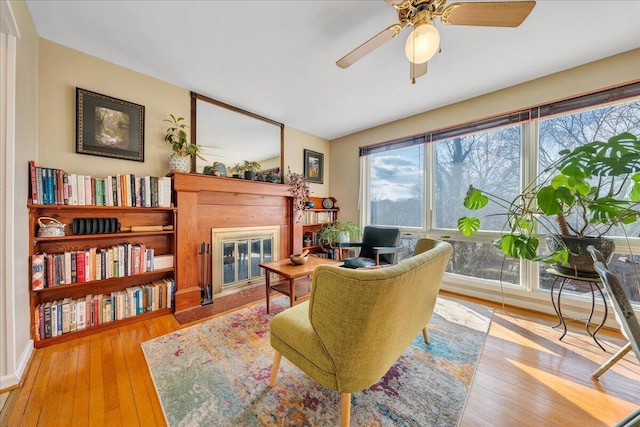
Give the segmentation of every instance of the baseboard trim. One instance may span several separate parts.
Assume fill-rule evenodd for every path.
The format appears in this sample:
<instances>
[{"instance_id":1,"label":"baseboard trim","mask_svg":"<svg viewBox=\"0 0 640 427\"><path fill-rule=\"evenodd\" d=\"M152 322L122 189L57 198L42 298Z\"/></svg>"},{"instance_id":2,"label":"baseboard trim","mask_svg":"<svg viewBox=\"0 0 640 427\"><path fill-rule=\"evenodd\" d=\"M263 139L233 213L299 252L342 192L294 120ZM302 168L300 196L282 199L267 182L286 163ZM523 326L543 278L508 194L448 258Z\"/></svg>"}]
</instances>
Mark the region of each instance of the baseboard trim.
<instances>
[{"instance_id":1,"label":"baseboard trim","mask_svg":"<svg viewBox=\"0 0 640 427\"><path fill-rule=\"evenodd\" d=\"M29 340L21 356L18 361L15 372L4 376L0 377L0 392L10 391L17 386L19 386L21 380L29 364L32 355L34 350L34 345L33 340Z\"/></svg>"}]
</instances>

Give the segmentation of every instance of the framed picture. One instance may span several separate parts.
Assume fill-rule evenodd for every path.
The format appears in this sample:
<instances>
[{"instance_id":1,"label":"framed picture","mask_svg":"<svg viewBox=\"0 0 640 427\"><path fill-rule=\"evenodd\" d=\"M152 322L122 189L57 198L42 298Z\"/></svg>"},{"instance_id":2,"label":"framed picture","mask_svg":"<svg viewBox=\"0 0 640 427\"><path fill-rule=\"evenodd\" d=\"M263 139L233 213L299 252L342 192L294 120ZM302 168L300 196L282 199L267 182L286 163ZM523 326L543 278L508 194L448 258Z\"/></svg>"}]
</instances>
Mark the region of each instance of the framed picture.
<instances>
[{"instance_id":1,"label":"framed picture","mask_svg":"<svg viewBox=\"0 0 640 427\"><path fill-rule=\"evenodd\" d=\"M76 87L76 153L109 157L144 162L144 106L100 94Z\"/></svg>"},{"instance_id":2,"label":"framed picture","mask_svg":"<svg viewBox=\"0 0 640 427\"><path fill-rule=\"evenodd\" d=\"M304 174L308 182L315 183L323 184L323 153L318 153L310 150L304 149Z\"/></svg>"}]
</instances>

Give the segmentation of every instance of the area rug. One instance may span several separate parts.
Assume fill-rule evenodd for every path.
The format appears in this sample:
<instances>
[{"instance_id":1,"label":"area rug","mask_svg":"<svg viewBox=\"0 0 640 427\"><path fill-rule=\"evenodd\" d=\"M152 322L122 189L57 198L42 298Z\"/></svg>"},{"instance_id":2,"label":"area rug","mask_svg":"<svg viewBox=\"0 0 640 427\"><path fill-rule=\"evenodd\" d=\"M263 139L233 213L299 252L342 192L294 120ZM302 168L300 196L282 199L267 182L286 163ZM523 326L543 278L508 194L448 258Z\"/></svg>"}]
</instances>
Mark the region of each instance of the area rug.
<instances>
[{"instance_id":1,"label":"area rug","mask_svg":"<svg viewBox=\"0 0 640 427\"><path fill-rule=\"evenodd\" d=\"M272 389L268 385L274 352L269 343L269 319L287 307L288 298L282 297L272 300L271 314L266 314L264 302L256 304L143 343L142 347L169 426L339 426L340 414L340 393L322 387L283 357L276 384ZM430 345L425 344L421 333L385 376L375 385L366 390L352 394L352 426L454 426L458 425L489 327L492 309L481 305L439 297L430 326Z\"/></svg>"}]
</instances>

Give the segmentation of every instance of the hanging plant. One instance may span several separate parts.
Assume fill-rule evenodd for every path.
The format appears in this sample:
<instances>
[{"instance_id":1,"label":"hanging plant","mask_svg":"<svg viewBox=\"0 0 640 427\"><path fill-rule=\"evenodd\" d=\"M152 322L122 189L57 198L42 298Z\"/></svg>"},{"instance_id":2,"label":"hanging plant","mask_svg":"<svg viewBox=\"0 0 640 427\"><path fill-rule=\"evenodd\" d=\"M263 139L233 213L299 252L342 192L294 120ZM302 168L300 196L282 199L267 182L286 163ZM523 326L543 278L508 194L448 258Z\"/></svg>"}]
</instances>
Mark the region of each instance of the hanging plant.
<instances>
[{"instance_id":1,"label":"hanging plant","mask_svg":"<svg viewBox=\"0 0 640 427\"><path fill-rule=\"evenodd\" d=\"M303 212L305 207L305 203L310 197L310 192L306 177L302 174L291 172L288 167L287 176L287 183L290 187L290 192L293 197L294 220L296 223L301 222Z\"/></svg>"}]
</instances>

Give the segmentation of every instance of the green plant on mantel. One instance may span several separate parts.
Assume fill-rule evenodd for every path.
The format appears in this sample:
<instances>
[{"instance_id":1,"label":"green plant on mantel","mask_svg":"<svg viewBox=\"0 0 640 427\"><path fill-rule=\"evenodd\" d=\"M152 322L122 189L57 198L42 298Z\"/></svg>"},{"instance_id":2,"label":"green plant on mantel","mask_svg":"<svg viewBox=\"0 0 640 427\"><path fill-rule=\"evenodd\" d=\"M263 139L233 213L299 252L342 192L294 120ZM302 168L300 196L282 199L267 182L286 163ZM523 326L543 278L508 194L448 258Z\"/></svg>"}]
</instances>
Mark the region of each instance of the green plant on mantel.
<instances>
[{"instance_id":1,"label":"green plant on mantel","mask_svg":"<svg viewBox=\"0 0 640 427\"><path fill-rule=\"evenodd\" d=\"M164 140L171 145L174 153L180 156L196 156L205 161L206 159L199 154L201 148L197 145L192 143L188 143L186 129L189 127L183 123L184 117L177 117L170 113L170 118L162 120L171 124L170 126L166 131Z\"/></svg>"},{"instance_id":2,"label":"green plant on mantel","mask_svg":"<svg viewBox=\"0 0 640 427\"><path fill-rule=\"evenodd\" d=\"M239 176L243 174L245 170L243 164L237 163L227 168L230 175Z\"/></svg>"},{"instance_id":3,"label":"green plant on mantel","mask_svg":"<svg viewBox=\"0 0 640 427\"><path fill-rule=\"evenodd\" d=\"M242 165L243 171L251 171L255 172L260 171L261 167L260 163L253 161L244 160L244 164Z\"/></svg>"},{"instance_id":4,"label":"green plant on mantel","mask_svg":"<svg viewBox=\"0 0 640 427\"><path fill-rule=\"evenodd\" d=\"M600 239L616 225L625 226L638 221L640 213L640 143L634 134L623 133L612 137L607 141L594 141L569 150L560 151L560 158L543 171L512 200L506 200L470 185L464 201L464 206L472 210L483 209L490 201L503 207L506 218L502 236L493 243L507 256L551 263L566 264L570 254L565 244L560 244L556 250L538 254L539 241L536 234L539 230L553 236L595 237ZM472 235L480 229L480 219L466 216L458 219L458 228L465 235ZM557 172L544 179L540 179L553 171Z\"/></svg>"}]
</instances>

